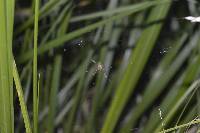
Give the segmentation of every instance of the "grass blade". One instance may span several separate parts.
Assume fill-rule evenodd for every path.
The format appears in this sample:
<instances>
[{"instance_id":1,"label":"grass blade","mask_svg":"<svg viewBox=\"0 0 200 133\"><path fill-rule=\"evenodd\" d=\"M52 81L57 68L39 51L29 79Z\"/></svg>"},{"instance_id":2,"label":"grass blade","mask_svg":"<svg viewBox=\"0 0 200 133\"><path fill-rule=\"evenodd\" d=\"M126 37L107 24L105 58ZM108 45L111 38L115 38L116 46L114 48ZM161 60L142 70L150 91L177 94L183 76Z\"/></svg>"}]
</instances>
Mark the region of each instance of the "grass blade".
<instances>
[{"instance_id":1,"label":"grass blade","mask_svg":"<svg viewBox=\"0 0 200 133\"><path fill-rule=\"evenodd\" d=\"M17 92L19 99L21 109L23 118L24 120L26 131L26 133L32 133L30 121L27 109L25 102L23 91L21 85L19 76L16 65L15 60L13 63L13 75L14 79Z\"/></svg>"},{"instance_id":2,"label":"grass blade","mask_svg":"<svg viewBox=\"0 0 200 133\"><path fill-rule=\"evenodd\" d=\"M13 87L12 62L12 43L13 37L12 39L13 29L14 9L14 1L12 0L1 0L0 3L0 16L1 20L0 29L0 106L1 104L0 111L0 132L5 133L14 133L14 120L13 101Z\"/></svg>"},{"instance_id":3,"label":"grass blade","mask_svg":"<svg viewBox=\"0 0 200 133\"><path fill-rule=\"evenodd\" d=\"M48 133L53 133L54 131L54 124L56 112L57 106L57 91L59 86L60 80L61 69L62 63L62 59L61 55L57 55L55 58L54 68L52 82L50 94L49 108L49 112L48 127Z\"/></svg>"},{"instance_id":4,"label":"grass blade","mask_svg":"<svg viewBox=\"0 0 200 133\"><path fill-rule=\"evenodd\" d=\"M105 10L107 11L102 11L98 12L85 15L84 15L73 17L72 18L70 21L71 22L75 22L79 21L88 20L100 17L105 17L110 16L115 14L124 12L132 10L137 10L137 8L141 8L139 7L147 5L148 7L158 4L158 1L154 1L156 0L152 1L146 1L141 3L128 6L120 7L115 9ZM160 3L165 2L169 0L164 0L159 2L162 2Z\"/></svg>"},{"instance_id":5,"label":"grass blade","mask_svg":"<svg viewBox=\"0 0 200 133\"><path fill-rule=\"evenodd\" d=\"M38 132L38 90L37 85L38 87L37 75L38 77L37 68L37 53L38 37L38 27L39 11L39 0L35 0L35 7L34 24L34 43L33 60L33 132L36 133Z\"/></svg>"},{"instance_id":6,"label":"grass blade","mask_svg":"<svg viewBox=\"0 0 200 133\"><path fill-rule=\"evenodd\" d=\"M75 92L74 101L74 103L69 114L69 115L68 119L66 123L66 127L64 128L66 128L65 132L67 133L71 133L73 132L74 124L76 119L76 115L78 111L79 106L81 102L82 95L84 94L83 91L84 93L84 88L81 87L84 85L85 77L85 73L86 75L85 71L86 71L92 55L93 53L93 51L90 51L87 56L86 60L84 60L84 62L83 66L81 66L82 68L80 74L80 78L78 83L77 88Z\"/></svg>"}]
</instances>

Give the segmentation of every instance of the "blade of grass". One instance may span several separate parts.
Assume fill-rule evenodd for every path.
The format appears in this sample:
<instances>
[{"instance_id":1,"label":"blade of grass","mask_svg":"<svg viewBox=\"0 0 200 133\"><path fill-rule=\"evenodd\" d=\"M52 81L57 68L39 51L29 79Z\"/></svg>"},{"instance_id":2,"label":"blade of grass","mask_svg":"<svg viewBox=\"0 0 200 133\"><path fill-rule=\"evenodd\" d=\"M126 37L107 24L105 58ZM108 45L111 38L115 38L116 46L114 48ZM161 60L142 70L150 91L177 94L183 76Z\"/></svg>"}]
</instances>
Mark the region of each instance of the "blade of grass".
<instances>
[{"instance_id":1,"label":"blade of grass","mask_svg":"<svg viewBox=\"0 0 200 133\"><path fill-rule=\"evenodd\" d=\"M57 55L55 58L54 65L54 69L53 73L51 89L50 94L49 110L48 119L48 133L53 133L54 131L54 125L55 117L57 109L57 91L59 86L60 78L61 71L62 59L61 55Z\"/></svg>"},{"instance_id":2,"label":"blade of grass","mask_svg":"<svg viewBox=\"0 0 200 133\"><path fill-rule=\"evenodd\" d=\"M20 80L16 65L15 60L13 63L13 75L14 79L17 92L19 99L21 109L23 118L24 120L26 131L26 133L32 133L30 121L26 105L24 96L23 91L22 89Z\"/></svg>"},{"instance_id":3,"label":"blade of grass","mask_svg":"<svg viewBox=\"0 0 200 133\"><path fill-rule=\"evenodd\" d=\"M73 131L75 121L76 117L76 114L78 110L79 106L81 102L80 100L81 100L84 89L83 87L82 89L85 79L84 81L85 77L85 73L86 75L85 71L86 71L92 55L93 51L90 51L87 56L86 60L85 60L81 70L80 77L77 87L74 98L74 105L72 107L71 111L70 111L68 119L66 123L65 130L66 133L72 133Z\"/></svg>"},{"instance_id":4,"label":"blade of grass","mask_svg":"<svg viewBox=\"0 0 200 133\"><path fill-rule=\"evenodd\" d=\"M12 44L13 36L12 38L13 30L14 8L14 1L12 0L1 0L0 3L0 16L1 20L0 29L0 106L1 104L0 111L0 132L5 133L14 133L14 120L13 101L13 87L12 62Z\"/></svg>"},{"instance_id":5,"label":"blade of grass","mask_svg":"<svg viewBox=\"0 0 200 133\"><path fill-rule=\"evenodd\" d=\"M106 117L101 133L110 133L113 131L122 111L128 99L133 91L136 84L138 80L145 65L153 47L161 29L162 25L163 24L155 24L145 29L140 38L137 45L133 52L131 57L130 62L126 70L122 80L117 88L116 92L113 99L111 103L111 106ZM169 9L170 5L171 4L167 4L163 5L160 5L154 8L151 13L148 19L148 22L156 21L162 19L164 19Z\"/></svg>"},{"instance_id":6,"label":"blade of grass","mask_svg":"<svg viewBox=\"0 0 200 133\"><path fill-rule=\"evenodd\" d=\"M38 74L37 69L37 57L38 49L37 51L38 47L37 49L38 41L38 27L39 11L39 0L35 0L35 7L34 24L34 42L33 59L33 132L36 133L38 132L38 87L37 89L38 82L37 78Z\"/></svg>"},{"instance_id":7,"label":"blade of grass","mask_svg":"<svg viewBox=\"0 0 200 133\"><path fill-rule=\"evenodd\" d=\"M61 75L62 61L62 55L58 54L60 55L56 55L55 60L54 71L52 81L52 88L50 92L50 97L49 110L49 114L48 129L49 133L53 133L54 131L54 129L56 118L57 105L59 105L58 102L57 96L57 92L59 85ZM67 5L65 9L62 14L60 19L63 20L60 24L60 26L57 32L57 36L59 36L63 35L66 31L68 27L69 21L69 19L71 15L71 11L68 13L66 13L70 5L71 4Z\"/></svg>"},{"instance_id":8,"label":"blade of grass","mask_svg":"<svg viewBox=\"0 0 200 133\"><path fill-rule=\"evenodd\" d=\"M154 0L152 1L146 1L141 3L128 6L121 7L113 9L110 9L103 11L93 13L79 16L76 16L71 18L70 22L74 22L93 19L100 17L105 17L117 14L123 12L129 11L132 10L137 10L135 9L140 8L141 5L146 5L150 6L157 5L158 3L158 1ZM166 2L169 0L164 0L159 2L163 3L161 2Z\"/></svg>"},{"instance_id":9,"label":"blade of grass","mask_svg":"<svg viewBox=\"0 0 200 133\"><path fill-rule=\"evenodd\" d=\"M100 106L100 108L103 106L111 94L114 90L113 89L117 87L117 83L119 83L119 81L120 81L124 71L126 68L126 67L128 64L129 57L131 56L132 49L128 49L130 48L126 49L122 60L123 60L123 61L120 66L118 71L111 75L110 81L111 81L107 87L107 88L103 90L106 90L102 92L102 97L104 98L101 98L99 102ZM138 35L139 29L137 29L133 28L130 33L130 36L128 42L128 47L132 48L136 41L138 37ZM136 25L141 23L143 19L142 20L143 16L142 15L138 15L140 16L136 17ZM117 27L116 31L120 31L122 29L118 29ZM114 44L118 42L113 41L112 43ZM116 36L114 35L113 35L114 37ZM118 36L117 33L116 35ZM114 32L113 34L115 34ZM113 47L112 45L111 47Z\"/></svg>"},{"instance_id":10,"label":"blade of grass","mask_svg":"<svg viewBox=\"0 0 200 133\"><path fill-rule=\"evenodd\" d=\"M58 105L61 106L63 105L68 93L69 93L70 90L78 80L79 76L80 71L81 73L81 68L83 67L80 67L77 69L78 71L74 73L66 84L60 91L57 96L58 98ZM39 117L39 122L43 122L42 121L47 114L49 110L48 106L46 106L42 112ZM82 66L81 64L80 66Z\"/></svg>"},{"instance_id":11,"label":"blade of grass","mask_svg":"<svg viewBox=\"0 0 200 133\"><path fill-rule=\"evenodd\" d=\"M24 92L24 94L23 95L25 104L29 103L27 102L29 98L31 89L32 75L32 64L33 63L29 62L28 63L22 71L19 78L20 78L19 81L27 80L26 81L26 85L25 83L24 89L23 89L21 84L20 82L21 88L22 88ZM18 123L17 129L15 131L16 133L20 133L23 129L24 131L23 127L24 129L24 121L23 117L24 118L22 113L21 111L18 117L19 118ZM17 71L18 72L17 68L12 68L17 70L13 70L13 71Z\"/></svg>"},{"instance_id":12,"label":"blade of grass","mask_svg":"<svg viewBox=\"0 0 200 133\"><path fill-rule=\"evenodd\" d=\"M72 98L64 107L59 113L55 120L55 124L57 127L60 123L61 125L61 122L63 122L66 115L70 110L72 108L74 101Z\"/></svg>"},{"instance_id":13,"label":"blade of grass","mask_svg":"<svg viewBox=\"0 0 200 133\"><path fill-rule=\"evenodd\" d=\"M64 98L67 99L66 93L70 91L69 90L73 83L74 84L79 78L80 74L79 74L82 70L82 68L83 64L81 64L79 68L78 69L78 70L72 77L69 82L69 83L66 84L67 86L63 88L63 90L59 92L59 93L58 97L62 99L59 100L59 104L62 105L63 105ZM68 113L72 106L74 102L74 99L70 99L70 100L60 112L57 117L55 123L57 125L62 122L63 122L66 114ZM86 88L89 84L92 78L94 73L93 69L90 69L87 75L88 75L86 81L85 80L85 85L82 87ZM85 98L82 98L82 102L84 99ZM84 93L87 91L85 90L83 93Z\"/></svg>"},{"instance_id":14,"label":"blade of grass","mask_svg":"<svg viewBox=\"0 0 200 133\"><path fill-rule=\"evenodd\" d=\"M49 133L53 132L54 129L55 117L57 109L57 108L59 101L56 99L61 97L57 97L57 92L59 85L59 79L61 74L62 55L56 55L54 67L54 71L52 81L52 88L50 92L50 96L49 109L48 127L47 126ZM60 27L59 28L55 34L57 34L57 36L60 36L64 34L68 27L68 22L70 17L71 11L69 8L71 4L70 2L61 13L59 17L55 22L47 34L49 33L49 35L55 30L56 26L60 23ZM70 11L68 14L67 11L70 10Z\"/></svg>"},{"instance_id":15,"label":"blade of grass","mask_svg":"<svg viewBox=\"0 0 200 133\"><path fill-rule=\"evenodd\" d=\"M137 41L141 33L140 29L138 28L133 28L130 32L128 43L128 47L132 48L136 45L136 41ZM126 50L123 56L123 62L121 63L122 65L120 67L119 77L122 77L123 73L127 66L129 62L130 57L132 52L132 49L126 49ZM142 14L138 16L137 16L135 20L134 18L134 24L137 25L142 24L140 23L144 22L144 15ZM120 81L120 78L119 79Z\"/></svg>"},{"instance_id":16,"label":"blade of grass","mask_svg":"<svg viewBox=\"0 0 200 133\"><path fill-rule=\"evenodd\" d=\"M27 82L25 86L25 90L26 90L24 94L26 104L28 100L30 95L31 89L32 75L32 68L33 67L29 68L29 73L28 71L29 74L27 78L26 77L27 81ZM28 64L33 64L31 62Z\"/></svg>"},{"instance_id":17,"label":"blade of grass","mask_svg":"<svg viewBox=\"0 0 200 133\"><path fill-rule=\"evenodd\" d=\"M38 120L39 108L40 92L40 79L41 77L39 72L38 76L37 89L37 96L36 107L37 113L36 111L37 117L37 124L38 124ZM39 133L38 129L37 130ZM38 126L38 125L37 125L37 126Z\"/></svg>"},{"instance_id":18,"label":"blade of grass","mask_svg":"<svg viewBox=\"0 0 200 133\"><path fill-rule=\"evenodd\" d=\"M25 33L23 42L22 47L20 51L21 55L22 54L27 50L29 49L30 45L32 42L33 38L33 34L32 30L28 29L27 29Z\"/></svg>"},{"instance_id":19,"label":"blade of grass","mask_svg":"<svg viewBox=\"0 0 200 133\"><path fill-rule=\"evenodd\" d=\"M65 35L59 37L51 41L46 43L45 45L41 45L38 49L38 55L42 54L42 53L46 52L51 49L58 47L64 44L64 42L71 40L86 33L91 32L93 30L106 24L130 15L133 13L140 11L152 6L152 5L141 4L138 8L137 6L138 5L135 5L137 8L134 10L129 11L121 13L118 15L113 16L109 18L95 23L85 27L72 32ZM34 52L30 51L27 51L29 52L24 53L24 55L20 57L19 57L18 61L20 62L24 62L32 58L33 54L32 53ZM158 2L158 4L162 4L160 3ZM166 2L165 4L167 4Z\"/></svg>"}]
</instances>

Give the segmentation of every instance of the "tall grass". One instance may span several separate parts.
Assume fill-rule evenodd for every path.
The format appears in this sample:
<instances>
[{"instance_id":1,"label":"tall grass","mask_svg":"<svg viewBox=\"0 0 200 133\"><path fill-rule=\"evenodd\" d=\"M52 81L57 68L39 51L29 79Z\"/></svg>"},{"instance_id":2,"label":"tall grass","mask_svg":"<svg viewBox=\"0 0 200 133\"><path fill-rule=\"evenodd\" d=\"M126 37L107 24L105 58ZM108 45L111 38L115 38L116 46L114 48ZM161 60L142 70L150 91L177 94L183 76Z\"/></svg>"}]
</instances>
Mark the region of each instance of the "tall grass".
<instances>
[{"instance_id":1,"label":"tall grass","mask_svg":"<svg viewBox=\"0 0 200 133\"><path fill-rule=\"evenodd\" d=\"M144 133L185 132L194 130L198 133L199 115L199 73L200 53L199 26L195 23L191 23L183 19L186 15L197 16L198 12L197 5L191 2L164 0L154 0L150 1L146 0L139 1L123 0L112 0L92 1L88 0L80 1L65 0L33 1L18 0L14 11L14 1L8 0L0 0L0 18L1 16L0 34L0 132L5 133L15 133L28 132L41 133L46 132L51 133L58 132L71 133L75 132L84 133L120 133L139 132ZM14 78L15 85L13 88L13 79ZM14 15L16 23L14 25Z\"/></svg>"}]
</instances>

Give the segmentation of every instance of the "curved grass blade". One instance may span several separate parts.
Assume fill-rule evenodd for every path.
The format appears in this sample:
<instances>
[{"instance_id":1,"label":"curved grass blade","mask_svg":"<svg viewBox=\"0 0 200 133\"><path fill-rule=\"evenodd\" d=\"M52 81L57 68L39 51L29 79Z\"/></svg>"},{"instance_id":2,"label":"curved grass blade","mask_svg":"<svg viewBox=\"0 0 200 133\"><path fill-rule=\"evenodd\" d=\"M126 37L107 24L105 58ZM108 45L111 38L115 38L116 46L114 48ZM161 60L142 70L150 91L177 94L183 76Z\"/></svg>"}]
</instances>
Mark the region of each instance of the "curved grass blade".
<instances>
[{"instance_id":1,"label":"curved grass blade","mask_svg":"<svg viewBox=\"0 0 200 133\"><path fill-rule=\"evenodd\" d=\"M23 92L21 85L20 79L19 76L16 65L15 61L13 61L13 75L14 79L17 92L19 99L21 109L23 118L24 120L26 131L26 133L32 133L30 121L27 109L25 102L25 100Z\"/></svg>"}]
</instances>

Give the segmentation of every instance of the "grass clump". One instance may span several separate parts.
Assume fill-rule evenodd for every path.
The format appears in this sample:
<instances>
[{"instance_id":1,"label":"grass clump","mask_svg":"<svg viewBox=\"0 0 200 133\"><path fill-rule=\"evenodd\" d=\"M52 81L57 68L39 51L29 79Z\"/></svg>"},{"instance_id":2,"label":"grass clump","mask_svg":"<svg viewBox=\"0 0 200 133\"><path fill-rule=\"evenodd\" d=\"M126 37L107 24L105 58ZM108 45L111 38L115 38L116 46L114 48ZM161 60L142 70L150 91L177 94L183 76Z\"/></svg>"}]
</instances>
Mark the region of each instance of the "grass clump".
<instances>
[{"instance_id":1,"label":"grass clump","mask_svg":"<svg viewBox=\"0 0 200 133\"><path fill-rule=\"evenodd\" d=\"M32 1L16 0L14 9L14 1L10 0L1 0L0 5L0 14L1 20L0 31L0 112L0 132L5 133L21 132L34 133L46 132L51 133L57 132L72 133L120 133L139 132L143 133L168 132L178 132L193 131L198 132L199 117L199 74L200 52L199 27L197 23L192 23L186 20L182 19L188 15L197 16L198 12L198 2L162 0L143 1L119 0L101 0L103 1L83 0L74 1L68 0L54 0L42 1L36 0ZM13 77L15 85L13 86Z\"/></svg>"}]
</instances>

